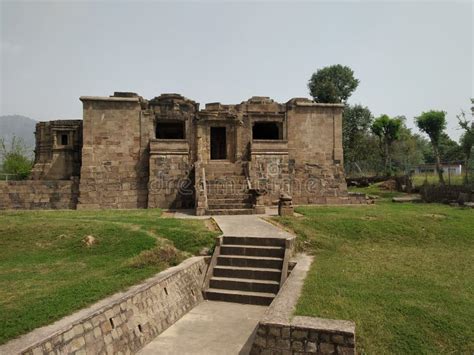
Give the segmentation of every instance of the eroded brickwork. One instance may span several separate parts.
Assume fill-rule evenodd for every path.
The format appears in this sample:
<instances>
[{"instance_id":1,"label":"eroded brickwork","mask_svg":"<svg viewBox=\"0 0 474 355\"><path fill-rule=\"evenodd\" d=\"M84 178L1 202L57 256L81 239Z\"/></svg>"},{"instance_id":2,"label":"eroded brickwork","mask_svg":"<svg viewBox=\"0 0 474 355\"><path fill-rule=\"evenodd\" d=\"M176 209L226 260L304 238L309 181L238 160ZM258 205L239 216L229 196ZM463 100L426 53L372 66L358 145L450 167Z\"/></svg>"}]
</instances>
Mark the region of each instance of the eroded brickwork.
<instances>
[{"instance_id":1,"label":"eroded brickwork","mask_svg":"<svg viewBox=\"0 0 474 355\"><path fill-rule=\"evenodd\" d=\"M78 179L70 180L57 180L17 181L0 181L0 210L9 209L74 209L77 203L78 191Z\"/></svg>"}]
</instances>

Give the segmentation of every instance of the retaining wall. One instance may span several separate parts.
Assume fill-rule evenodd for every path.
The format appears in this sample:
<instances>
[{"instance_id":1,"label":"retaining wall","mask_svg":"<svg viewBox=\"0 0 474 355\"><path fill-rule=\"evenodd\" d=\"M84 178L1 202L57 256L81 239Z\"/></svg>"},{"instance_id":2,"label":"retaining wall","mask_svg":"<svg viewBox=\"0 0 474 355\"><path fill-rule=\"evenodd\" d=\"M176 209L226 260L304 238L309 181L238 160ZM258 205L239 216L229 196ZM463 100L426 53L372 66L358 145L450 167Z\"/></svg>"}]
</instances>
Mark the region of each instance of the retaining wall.
<instances>
[{"instance_id":1,"label":"retaining wall","mask_svg":"<svg viewBox=\"0 0 474 355\"><path fill-rule=\"evenodd\" d=\"M355 324L351 321L326 319L293 315L307 272L313 259L307 256L301 256L289 277L259 323L250 354L255 355L264 354L268 355L277 354L356 354L355 339Z\"/></svg>"},{"instance_id":2,"label":"retaining wall","mask_svg":"<svg viewBox=\"0 0 474 355\"><path fill-rule=\"evenodd\" d=\"M78 178L71 180L35 180L13 181L0 181L0 210L5 209L76 209L78 194Z\"/></svg>"},{"instance_id":3,"label":"retaining wall","mask_svg":"<svg viewBox=\"0 0 474 355\"><path fill-rule=\"evenodd\" d=\"M38 329L24 336L10 342L0 347L0 354L26 354L30 355L43 354L115 354L119 353L126 354L134 353L161 333L204 299L201 291L207 268L207 259L203 257L194 257L186 260L178 266L170 268L139 285L131 288L125 292L116 294L49 326Z\"/></svg>"}]
</instances>

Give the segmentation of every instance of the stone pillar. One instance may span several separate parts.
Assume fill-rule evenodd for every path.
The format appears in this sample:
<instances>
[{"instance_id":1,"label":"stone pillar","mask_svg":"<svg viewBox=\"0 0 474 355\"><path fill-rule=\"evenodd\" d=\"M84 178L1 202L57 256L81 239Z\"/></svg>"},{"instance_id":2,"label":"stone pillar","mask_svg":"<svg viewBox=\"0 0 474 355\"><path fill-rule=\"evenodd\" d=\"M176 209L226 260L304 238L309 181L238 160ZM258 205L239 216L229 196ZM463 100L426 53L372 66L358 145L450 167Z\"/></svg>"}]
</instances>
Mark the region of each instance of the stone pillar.
<instances>
[{"instance_id":1,"label":"stone pillar","mask_svg":"<svg viewBox=\"0 0 474 355\"><path fill-rule=\"evenodd\" d=\"M281 194L279 200L278 208L278 212L279 216L293 216L294 212L294 210L292 202L292 197L286 194Z\"/></svg>"}]
</instances>

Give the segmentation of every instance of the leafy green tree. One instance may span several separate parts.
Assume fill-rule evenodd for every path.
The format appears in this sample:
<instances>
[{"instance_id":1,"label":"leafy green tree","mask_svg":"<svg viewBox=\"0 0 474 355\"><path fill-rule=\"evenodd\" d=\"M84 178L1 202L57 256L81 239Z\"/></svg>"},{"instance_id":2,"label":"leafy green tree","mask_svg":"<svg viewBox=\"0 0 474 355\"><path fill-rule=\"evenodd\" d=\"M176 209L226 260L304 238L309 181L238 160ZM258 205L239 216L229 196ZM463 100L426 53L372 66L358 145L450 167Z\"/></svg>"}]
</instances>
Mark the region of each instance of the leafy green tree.
<instances>
[{"instance_id":1,"label":"leafy green tree","mask_svg":"<svg viewBox=\"0 0 474 355\"><path fill-rule=\"evenodd\" d=\"M399 118L391 118L387 115L382 115L373 121L371 128L373 134L377 136L379 140L380 149L381 155L384 161L384 167L386 174L390 176L392 173L392 166L391 147L394 142L399 139L400 135L400 131L402 126L402 120Z\"/></svg>"},{"instance_id":2,"label":"leafy green tree","mask_svg":"<svg viewBox=\"0 0 474 355\"><path fill-rule=\"evenodd\" d=\"M412 132L406 125L406 117L401 116L402 125L400 129L400 135L398 140L393 143L392 150L392 155L393 165L407 174L411 171L411 168L424 162L423 148L425 144L430 148L429 142L428 142L418 135L412 133Z\"/></svg>"},{"instance_id":3,"label":"leafy green tree","mask_svg":"<svg viewBox=\"0 0 474 355\"><path fill-rule=\"evenodd\" d=\"M30 174L33 165L33 161L28 157L28 150L22 140L14 136L9 147L8 147L3 138L0 139L0 154L2 158L2 172L8 174L14 174L16 178L22 180L27 178Z\"/></svg>"},{"instance_id":4,"label":"leafy green tree","mask_svg":"<svg viewBox=\"0 0 474 355\"><path fill-rule=\"evenodd\" d=\"M440 183L444 184L443 172L441 168L440 155L440 151L439 149L441 137L443 132L446 127L446 112L442 111L430 110L432 111L424 112L419 116L415 118L415 122L419 129L428 135L429 138L432 145L435 158L436 169L438 173Z\"/></svg>"},{"instance_id":5,"label":"leafy green tree","mask_svg":"<svg viewBox=\"0 0 474 355\"><path fill-rule=\"evenodd\" d=\"M325 103L337 103L346 102L347 100L359 84L359 80L354 77L353 70L348 67L337 64L317 70L311 77L308 83L308 87L311 95L316 102Z\"/></svg>"},{"instance_id":6,"label":"leafy green tree","mask_svg":"<svg viewBox=\"0 0 474 355\"><path fill-rule=\"evenodd\" d=\"M343 120L342 124L343 134L343 139L344 161L349 165L357 164L357 162L361 160L366 150L365 140L364 137L367 133L373 119L373 117L369 109L361 105L346 105L342 115Z\"/></svg>"},{"instance_id":7,"label":"leafy green tree","mask_svg":"<svg viewBox=\"0 0 474 355\"><path fill-rule=\"evenodd\" d=\"M460 141L460 145L464 155L464 161L465 175L464 179L466 184L469 183L469 165L470 159L474 145L474 120L471 124L466 117L465 111L461 111L461 115L457 115L459 126L465 131L461 137Z\"/></svg>"}]
</instances>

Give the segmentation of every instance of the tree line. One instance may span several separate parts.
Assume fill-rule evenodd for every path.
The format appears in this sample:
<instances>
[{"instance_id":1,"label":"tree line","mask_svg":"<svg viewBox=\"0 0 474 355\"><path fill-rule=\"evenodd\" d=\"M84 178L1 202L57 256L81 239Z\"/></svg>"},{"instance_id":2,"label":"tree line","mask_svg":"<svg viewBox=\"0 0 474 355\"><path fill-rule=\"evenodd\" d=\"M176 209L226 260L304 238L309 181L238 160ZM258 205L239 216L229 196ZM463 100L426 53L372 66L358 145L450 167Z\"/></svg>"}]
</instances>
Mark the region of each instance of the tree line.
<instances>
[{"instance_id":1,"label":"tree line","mask_svg":"<svg viewBox=\"0 0 474 355\"><path fill-rule=\"evenodd\" d=\"M418 129L425 134L426 138L412 131L407 125L407 119L404 115L391 117L385 114L375 118L368 107L358 104L352 105L346 102L359 85L359 80L355 78L353 70L347 66L333 65L318 70L312 75L308 83L309 91L315 102L326 103L343 103L345 107L343 113L343 143L346 174L363 173L390 176L400 172L406 174L410 172L411 167L425 163L434 164L440 183L444 184L443 170L440 163L445 162L463 161L465 167L468 167L474 142L474 125L467 118L463 111L457 116L459 126L463 133L459 143L451 139L446 132L446 112L439 110L428 110L415 117L414 122ZM468 169L465 168L465 177L466 183L468 178Z\"/></svg>"}]
</instances>

